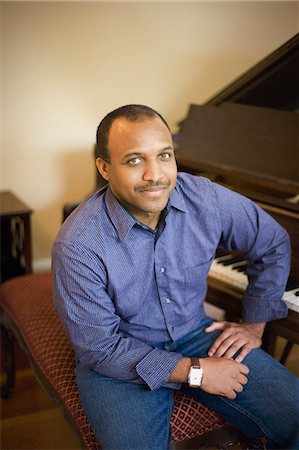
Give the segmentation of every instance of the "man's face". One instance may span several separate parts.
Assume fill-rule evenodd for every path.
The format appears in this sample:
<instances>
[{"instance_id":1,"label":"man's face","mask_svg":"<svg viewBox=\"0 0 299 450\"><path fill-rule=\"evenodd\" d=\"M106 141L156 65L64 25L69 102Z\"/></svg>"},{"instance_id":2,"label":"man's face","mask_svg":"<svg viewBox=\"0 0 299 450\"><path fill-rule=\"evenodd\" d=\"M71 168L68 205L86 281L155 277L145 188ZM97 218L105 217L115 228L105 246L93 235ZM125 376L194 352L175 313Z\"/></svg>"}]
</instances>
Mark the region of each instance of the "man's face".
<instances>
[{"instance_id":1,"label":"man's face","mask_svg":"<svg viewBox=\"0 0 299 450\"><path fill-rule=\"evenodd\" d=\"M151 119L143 119L139 121L131 122L122 117L114 121L110 130L108 147L110 155L110 163L108 164L100 158L97 159L97 166L101 174L108 182L113 193L119 201L139 221L155 228L158 222L160 213L166 205L170 195L174 188L176 183L177 170L171 134L159 117Z\"/></svg>"}]
</instances>

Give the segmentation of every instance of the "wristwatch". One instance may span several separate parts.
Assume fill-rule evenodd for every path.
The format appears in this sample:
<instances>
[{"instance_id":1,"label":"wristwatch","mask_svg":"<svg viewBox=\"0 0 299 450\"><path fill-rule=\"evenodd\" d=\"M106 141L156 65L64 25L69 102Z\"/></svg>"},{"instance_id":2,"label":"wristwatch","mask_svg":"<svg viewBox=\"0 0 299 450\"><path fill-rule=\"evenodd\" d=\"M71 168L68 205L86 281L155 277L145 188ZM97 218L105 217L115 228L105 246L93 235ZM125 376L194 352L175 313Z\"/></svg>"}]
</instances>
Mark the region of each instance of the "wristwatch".
<instances>
[{"instance_id":1,"label":"wristwatch","mask_svg":"<svg viewBox=\"0 0 299 450\"><path fill-rule=\"evenodd\" d=\"M197 388L201 386L203 377L203 370L200 365L199 358L191 358L191 365L188 376L188 381L189 387L193 388Z\"/></svg>"}]
</instances>

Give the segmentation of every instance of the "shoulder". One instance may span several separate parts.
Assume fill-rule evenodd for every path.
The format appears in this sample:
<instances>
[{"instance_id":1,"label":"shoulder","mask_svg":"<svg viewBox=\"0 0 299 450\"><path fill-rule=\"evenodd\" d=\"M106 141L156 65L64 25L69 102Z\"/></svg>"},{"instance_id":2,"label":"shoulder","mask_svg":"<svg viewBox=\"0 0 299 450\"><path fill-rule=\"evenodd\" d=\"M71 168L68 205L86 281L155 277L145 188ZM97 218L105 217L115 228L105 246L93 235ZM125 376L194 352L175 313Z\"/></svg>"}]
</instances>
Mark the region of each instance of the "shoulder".
<instances>
[{"instance_id":1,"label":"shoulder","mask_svg":"<svg viewBox=\"0 0 299 450\"><path fill-rule=\"evenodd\" d=\"M179 172L177 178L177 185L183 189L189 189L201 187L205 187L208 188L212 183L209 179L201 176L193 175L189 173L181 172Z\"/></svg>"},{"instance_id":2,"label":"shoulder","mask_svg":"<svg viewBox=\"0 0 299 450\"><path fill-rule=\"evenodd\" d=\"M251 200L236 192L224 186L214 182L205 177L192 175L181 171L178 175L177 184L177 188L180 193L185 197L195 197L197 201L212 201L219 206L223 203L228 204L243 201L252 203Z\"/></svg>"},{"instance_id":3,"label":"shoulder","mask_svg":"<svg viewBox=\"0 0 299 450\"><path fill-rule=\"evenodd\" d=\"M241 214L241 209L251 208L256 209L256 207L251 200L228 188L212 181L207 178L200 176L196 176L186 173L179 173L178 176L176 188L177 193L182 197L187 207L188 208L197 212L210 213L222 216L223 215L233 215L236 213Z\"/></svg>"},{"instance_id":4,"label":"shoulder","mask_svg":"<svg viewBox=\"0 0 299 450\"><path fill-rule=\"evenodd\" d=\"M104 199L106 190L108 188L104 187L83 201L69 216L62 225L55 240L55 243L61 243L66 245L70 245L76 242L77 244L81 243L83 246L86 241L91 241L95 238L95 234L104 226L105 216L106 216L105 209L105 203Z\"/></svg>"},{"instance_id":5,"label":"shoulder","mask_svg":"<svg viewBox=\"0 0 299 450\"><path fill-rule=\"evenodd\" d=\"M189 174L190 173L179 172L177 179L176 190L186 199L196 199L197 201L201 201L208 197L213 197L215 194L215 188L214 183L207 178L201 176L197 176Z\"/></svg>"}]
</instances>

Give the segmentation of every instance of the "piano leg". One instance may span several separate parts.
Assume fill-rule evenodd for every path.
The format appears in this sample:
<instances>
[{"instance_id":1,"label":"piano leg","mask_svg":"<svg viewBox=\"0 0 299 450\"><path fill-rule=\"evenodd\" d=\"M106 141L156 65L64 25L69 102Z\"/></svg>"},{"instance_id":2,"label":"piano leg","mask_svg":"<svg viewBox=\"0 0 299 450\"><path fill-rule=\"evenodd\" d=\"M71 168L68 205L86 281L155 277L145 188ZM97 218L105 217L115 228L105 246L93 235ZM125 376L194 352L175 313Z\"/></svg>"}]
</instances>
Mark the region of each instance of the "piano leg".
<instances>
[{"instance_id":1,"label":"piano leg","mask_svg":"<svg viewBox=\"0 0 299 450\"><path fill-rule=\"evenodd\" d=\"M280 363L283 365L285 365L285 364L294 344L292 342L288 341L287 344L286 344L280 359Z\"/></svg>"},{"instance_id":2,"label":"piano leg","mask_svg":"<svg viewBox=\"0 0 299 450\"><path fill-rule=\"evenodd\" d=\"M267 326L263 337L263 339L262 348L273 357L275 354L277 336L267 330ZM287 341L279 361L283 365L285 365L288 357L291 351L294 344L293 342Z\"/></svg>"},{"instance_id":3,"label":"piano leg","mask_svg":"<svg viewBox=\"0 0 299 450\"><path fill-rule=\"evenodd\" d=\"M7 329L1 323L1 343L3 348L4 362L5 369L6 375L6 379L5 383L1 387L1 398L8 398L10 394L10 390L14 387L15 383L15 366L14 349L14 345L12 337Z\"/></svg>"},{"instance_id":4,"label":"piano leg","mask_svg":"<svg viewBox=\"0 0 299 450\"><path fill-rule=\"evenodd\" d=\"M266 326L263 337L262 347L263 349L264 350L272 356L274 356L275 353L276 343L277 336L270 332L268 328L268 326Z\"/></svg>"}]
</instances>

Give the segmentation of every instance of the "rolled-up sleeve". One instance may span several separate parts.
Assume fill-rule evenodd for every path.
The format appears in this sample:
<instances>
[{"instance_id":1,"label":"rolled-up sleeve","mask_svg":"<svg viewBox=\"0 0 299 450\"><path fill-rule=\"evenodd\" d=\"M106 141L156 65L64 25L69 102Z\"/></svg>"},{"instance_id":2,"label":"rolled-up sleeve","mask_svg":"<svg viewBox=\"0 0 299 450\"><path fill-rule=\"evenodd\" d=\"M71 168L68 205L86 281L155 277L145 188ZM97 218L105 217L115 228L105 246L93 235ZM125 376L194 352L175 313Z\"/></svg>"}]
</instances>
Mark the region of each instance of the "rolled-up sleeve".
<instances>
[{"instance_id":1,"label":"rolled-up sleeve","mask_svg":"<svg viewBox=\"0 0 299 450\"><path fill-rule=\"evenodd\" d=\"M114 305L106 291L107 274L104 266L98 257L87 250L75 244L69 245L58 242L53 245L52 256L53 292L53 302L78 357L82 362L100 374L121 380L147 384L152 391L161 387L179 388L178 384L168 382L169 377L175 368L182 355L153 347L139 340L129 336L125 336L119 330L120 319L116 313Z\"/></svg>"},{"instance_id":2,"label":"rolled-up sleeve","mask_svg":"<svg viewBox=\"0 0 299 450\"><path fill-rule=\"evenodd\" d=\"M288 309L282 298L290 271L290 261L291 251L290 240L286 230L279 225L272 217L250 200L243 196L222 187L215 185L216 198L222 224L222 234L221 243L225 248L242 250L248 261L247 272L249 283L243 299L243 320L250 322L265 322L286 317Z\"/></svg>"}]
</instances>

